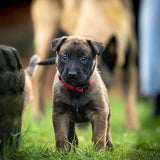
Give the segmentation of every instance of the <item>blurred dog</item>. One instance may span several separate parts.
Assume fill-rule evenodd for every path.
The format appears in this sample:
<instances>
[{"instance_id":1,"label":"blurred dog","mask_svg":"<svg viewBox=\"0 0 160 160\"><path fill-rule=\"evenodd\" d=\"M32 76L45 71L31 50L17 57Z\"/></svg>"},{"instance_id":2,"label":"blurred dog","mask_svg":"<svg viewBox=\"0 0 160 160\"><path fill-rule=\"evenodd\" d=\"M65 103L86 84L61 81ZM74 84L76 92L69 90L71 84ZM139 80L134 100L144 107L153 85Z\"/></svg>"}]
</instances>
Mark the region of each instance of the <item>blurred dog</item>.
<instances>
[{"instance_id":1,"label":"blurred dog","mask_svg":"<svg viewBox=\"0 0 160 160\"><path fill-rule=\"evenodd\" d=\"M24 103L23 110L25 110L26 106L29 104L30 100L34 99L33 98L32 89L32 78L36 69L36 65L39 60L39 56L37 55L33 55L30 59L29 63L27 67L27 69L26 67L24 71L25 73L25 80L24 93L23 91L24 97Z\"/></svg>"},{"instance_id":2,"label":"blurred dog","mask_svg":"<svg viewBox=\"0 0 160 160\"><path fill-rule=\"evenodd\" d=\"M19 138L21 135L22 121L24 109L28 102L29 102L31 91L31 78L33 74L38 59L34 55L31 59L29 66L23 71L20 69L22 68L21 61L18 51L14 48L9 46L4 45L0 45L0 97L1 95L0 102L0 120L1 118L0 125L0 150L1 152L6 144L12 147L15 145L18 147L19 142Z\"/></svg>"},{"instance_id":3,"label":"blurred dog","mask_svg":"<svg viewBox=\"0 0 160 160\"><path fill-rule=\"evenodd\" d=\"M123 77L125 86L126 104L126 129L138 129L138 124L136 112L136 102L137 82L136 59L137 49L136 40L134 32L134 18L133 14L132 7L130 0L63 0L34 0L32 6L32 10L31 10L34 27L35 43L35 52L39 55L41 60L48 58L49 52L49 44L53 36L55 36L58 29L59 28L63 29L68 35L75 35L80 36L91 37L98 41L100 41L106 45L106 49L104 54L98 58L99 63L102 70L102 75L103 79L106 84L109 78L108 75L108 71L112 73L116 72L116 70L121 70ZM45 67L38 67L35 76L33 80L34 90L33 89L34 96L34 100L35 116L39 119L43 116L43 101L42 88L44 81Z\"/></svg>"},{"instance_id":4,"label":"blurred dog","mask_svg":"<svg viewBox=\"0 0 160 160\"><path fill-rule=\"evenodd\" d=\"M75 132L75 123L86 122L91 121L93 130L93 136L92 140L98 149L102 149L106 147L112 147L111 139L110 134L110 111L108 98L107 94L107 90L104 83L101 78L97 69L97 63L96 56L102 54L105 48L103 44L92 39L87 38L83 37L71 36L66 36L54 39L51 44L52 49L56 54L56 64L57 70L54 81L53 86L53 124L55 133L56 145L58 149L62 149L64 151L70 151L70 145L68 141L71 143L74 142L74 144L78 145L78 139ZM43 61L37 64L46 64L47 64L47 61ZM50 63L50 59L48 62Z\"/></svg>"}]
</instances>

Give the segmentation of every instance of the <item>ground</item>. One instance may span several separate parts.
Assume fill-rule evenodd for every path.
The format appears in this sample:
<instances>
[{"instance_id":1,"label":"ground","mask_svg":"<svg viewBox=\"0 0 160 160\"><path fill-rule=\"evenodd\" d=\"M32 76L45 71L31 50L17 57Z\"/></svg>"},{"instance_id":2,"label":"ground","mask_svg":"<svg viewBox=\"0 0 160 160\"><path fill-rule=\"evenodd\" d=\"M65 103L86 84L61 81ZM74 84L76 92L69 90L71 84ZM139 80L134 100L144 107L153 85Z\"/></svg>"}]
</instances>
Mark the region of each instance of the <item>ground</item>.
<instances>
[{"instance_id":1,"label":"ground","mask_svg":"<svg viewBox=\"0 0 160 160\"><path fill-rule=\"evenodd\" d=\"M91 136L92 134L90 125L83 129L76 128L79 139L79 146L76 150L72 149L70 153L60 153L56 150L55 145L54 134L52 124L52 113L51 100L46 100L46 113L44 119L40 122L36 122L32 117L31 109L32 105L27 108L23 119L23 123L22 134L20 143L19 147L16 151L13 146L11 149L6 147L1 155L2 159L28 160L32 159L32 160L62 159L79 159L101 159L99 160L108 159L118 159L122 160L127 159L152 159L156 160L160 159L160 117L153 118L153 106L152 102L144 100L138 100L138 114L141 128L137 131L133 131L127 132L124 129L124 102L118 98L114 99L110 98L111 112L111 130L112 140L114 147L114 151L96 151L91 142Z\"/></svg>"}]
</instances>

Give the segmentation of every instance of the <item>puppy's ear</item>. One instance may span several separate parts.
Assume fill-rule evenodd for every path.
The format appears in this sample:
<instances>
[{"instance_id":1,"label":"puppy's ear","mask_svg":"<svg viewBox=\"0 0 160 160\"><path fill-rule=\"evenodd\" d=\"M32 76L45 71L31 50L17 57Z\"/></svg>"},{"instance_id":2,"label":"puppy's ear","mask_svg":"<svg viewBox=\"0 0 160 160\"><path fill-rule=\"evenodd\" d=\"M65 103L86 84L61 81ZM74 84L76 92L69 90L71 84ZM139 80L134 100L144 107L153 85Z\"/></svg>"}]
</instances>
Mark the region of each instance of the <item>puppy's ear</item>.
<instances>
[{"instance_id":1,"label":"puppy's ear","mask_svg":"<svg viewBox=\"0 0 160 160\"><path fill-rule=\"evenodd\" d=\"M55 40L52 40L51 44L51 48L53 51L54 52L55 52L60 49L61 46L67 38L67 36L62 36L64 37L53 39Z\"/></svg>"},{"instance_id":2,"label":"puppy's ear","mask_svg":"<svg viewBox=\"0 0 160 160\"><path fill-rule=\"evenodd\" d=\"M87 41L89 45L90 45L92 49L98 56L104 52L105 48L104 44L103 44L100 42L98 42L92 39L88 39Z\"/></svg>"}]
</instances>

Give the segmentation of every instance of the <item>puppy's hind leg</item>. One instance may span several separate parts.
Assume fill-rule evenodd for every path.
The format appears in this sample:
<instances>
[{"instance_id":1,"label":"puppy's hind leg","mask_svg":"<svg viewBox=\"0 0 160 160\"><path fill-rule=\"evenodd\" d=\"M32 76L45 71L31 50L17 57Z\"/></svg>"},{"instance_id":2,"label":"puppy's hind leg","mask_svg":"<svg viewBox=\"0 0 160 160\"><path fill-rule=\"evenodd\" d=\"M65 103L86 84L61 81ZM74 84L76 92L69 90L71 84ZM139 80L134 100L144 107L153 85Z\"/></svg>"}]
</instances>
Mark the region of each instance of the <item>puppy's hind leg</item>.
<instances>
[{"instance_id":1,"label":"puppy's hind leg","mask_svg":"<svg viewBox=\"0 0 160 160\"><path fill-rule=\"evenodd\" d=\"M69 127L69 131L68 136L69 142L73 144L74 146L78 147L78 140L77 136L75 132L75 124L72 122L70 122Z\"/></svg>"},{"instance_id":2,"label":"puppy's hind leg","mask_svg":"<svg viewBox=\"0 0 160 160\"><path fill-rule=\"evenodd\" d=\"M111 139L111 132L110 119L110 114L109 112L108 119L107 130L106 143L106 148L113 150L113 147Z\"/></svg>"}]
</instances>

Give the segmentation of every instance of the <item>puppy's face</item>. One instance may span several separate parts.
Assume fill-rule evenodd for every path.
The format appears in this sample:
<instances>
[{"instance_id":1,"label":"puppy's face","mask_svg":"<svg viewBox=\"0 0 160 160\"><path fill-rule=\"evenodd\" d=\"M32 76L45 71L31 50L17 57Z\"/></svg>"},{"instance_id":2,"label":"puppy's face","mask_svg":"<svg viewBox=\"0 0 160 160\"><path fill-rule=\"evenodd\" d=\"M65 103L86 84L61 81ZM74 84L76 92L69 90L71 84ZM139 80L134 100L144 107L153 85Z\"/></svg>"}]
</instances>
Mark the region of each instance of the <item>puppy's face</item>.
<instances>
[{"instance_id":1,"label":"puppy's face","mask_svg":"<svg viewBox=\"0 0 160 160\"><path fill-rule=\"evenodd\" d=\"M64 80L65 82L70 84L74 86L79 86L83 85L88 81L90 77L93 72L96 65L96 55L100 55L104 50L104 45L91 39L89 39L82 37L75 37L71 36L69 37L64 37L53 40L51 45L53 50L53 51L57 51L57 53L56 64L61 76Z\"/></svg>"}]
</instances>

